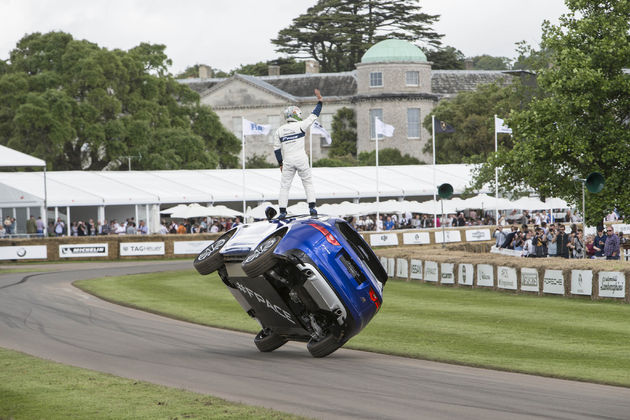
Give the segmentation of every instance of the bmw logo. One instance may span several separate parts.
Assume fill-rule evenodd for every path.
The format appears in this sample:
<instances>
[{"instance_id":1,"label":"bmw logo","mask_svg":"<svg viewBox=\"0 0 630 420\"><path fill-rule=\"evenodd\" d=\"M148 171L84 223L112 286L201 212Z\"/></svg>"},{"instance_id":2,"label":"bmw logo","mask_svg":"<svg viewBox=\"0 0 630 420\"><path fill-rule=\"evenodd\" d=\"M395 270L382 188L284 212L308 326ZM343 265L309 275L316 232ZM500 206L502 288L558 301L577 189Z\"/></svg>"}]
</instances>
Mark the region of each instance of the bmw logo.
<instances>
[{"instance_id":1,"label":"bmw logo","mask_svg":"<svg viewBox=\"0 0 630 420\"><path fill-rule=\"evenodd\" d=\"M27 252L25 248L19 248L16 253L18 257L23 257L25 256Z\"/></svg>"}]
</instances>

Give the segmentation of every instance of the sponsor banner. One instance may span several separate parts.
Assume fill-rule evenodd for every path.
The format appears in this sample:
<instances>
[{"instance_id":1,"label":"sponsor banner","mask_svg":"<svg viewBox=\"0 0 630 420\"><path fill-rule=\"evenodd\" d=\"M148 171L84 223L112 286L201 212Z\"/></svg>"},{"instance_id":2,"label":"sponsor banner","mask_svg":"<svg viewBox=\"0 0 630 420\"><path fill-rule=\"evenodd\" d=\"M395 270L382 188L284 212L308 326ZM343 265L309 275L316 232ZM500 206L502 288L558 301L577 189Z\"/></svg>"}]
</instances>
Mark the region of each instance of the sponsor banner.
<instances>
[{"instance_id":1,"label":"sponsor banner","mask_svg":"<svg viewBox=\"0 0 630 420\"><path fill-rule=\"evenodd\" d=\"M623 232L625 236L626 235L630 235L630 224L612 224L613 229L616 234L619 234L619 232Z\"/></svg>"},{"instance_id":2,"label":"sponsor banner","mask_svg":"<svg viewBox=\"0 0 630 420\"><path fill-rule=\"evenodd\" d=\"M486 264L477 264L477 286L490 287L494 287L494 269L492 265Z\"/></svg>"},{"instance_id":3,"label":"sponsor banner","mask_svg":"<svg viewBox=\"0 0 630 420\"><path fill-rule=\"evenodd\" d=\"M403 258L398 258L396 261L396 277L401 278L407 280L409 276L408 265L408 260Z\"/></svg>"},{"instance_id":4,"label":"sponsor banner","mask_svg":"<svg viewBox=\"0 0 630 420\"><path fill-rule=\"evenodd\" d=\"M424 279L425 281L436 282L438 281L438 266L437 262L433 261L425 261L424 274Z\"/></svg>"},{"instance_id":5,"label":"sponsor banner","mask_svg":"<svg viewBox=\"0 0 630 420\"><path fill-rule=\"evenodd\" d=\"M379 233L377 234L370 234L370 246L398 246L398 238L396 233Z\"/></svg>"},{"instance_id":6,"label":"sponsor banner","mask_svg":"<svg viewBox=\"0 0 630 420\"><path fill-rule=\"evenodd\" d=\"M497 270L497 287L504 289L517 290L517 276L516 269L512 267L499 266Z\"/></svg>"},{"instance_id":7,"label":"sponsor banner","mask_svg":"<svg viewBox=\"0 0 630 420\"><path fill-rule=\"evenodd\" d=\"M418 232L414 233L403 233L403 244L407 245L418 244L430 244L430 236L428 232Z\"/></svg>"},{"instance_id":8,"label":"sponsor banner","mask_svg":"<svg viewBox=\"0 0 630 420\"><path fill-rule=\"evenodd\" d=\"M602 297L621 298L625 298L625 275L621 272L610 272L602 271L598 273L599 275L598 284L599 282L599 296Z\"/></svg>"},{"instance_id":9,"label":"sponsor banner","mask_svg":"<svg viewBox=\"0 0 630 420\"><path fill-rule=\"evenodd\" d=\"M120 256L131 256L154 255L165 255L165 246L164 242L124 242L120 244Z\"/></svg>"},{"instance_id":10,"label":"sponsor banner","mask_svg":"<svg viewBox=\"0 0 630 420\"><path fill-rule=\"evenodd\" d=\"M410 262L410 279L418 280L422 280L423 276L422 264L422 260L411 259Z\"/></svg>"},{"instance_id":11,"label":"sponsor banner","mask_svg":"<svg viewBox=\"0 0 630 420\"><path fill-rule=\"evenodd\" d=\"M454 271L454 264L452 263L441 263L441 283L444 284L454 284L455 280Z\"/></svg>"},{"instance_id":12,"label":"sponsor banner","mask_svg":"<svg viewBox=\"0 0 630 420\"><path fill-rule=\"evenodd\" d=\"M85 257L108 257L108 243L96 243L94 244L69 244L59 245L59 258Z\"/></svg>"},{"instance_id":13,"label":"sponsor banner","mask_svg":"<svg viewBox=\"0 0 630 420\"><path fill-rule=\"evenodd\" d=\"M458 230L448 230L443 232L441 231L434 231L435 239L435 243L452 242L461 242L461 232Z\"/></svg>"},{"instance_id":14,"label":"sponsor banner","mask_svg":"<svg viewBox=\"0 0 630 420\"><path fill-rule=\"evenodd\" d=\"M593 274L591 270L572 270L571 275L571 293L579 295L592 295L592 284Z\"/></svg>"},{"instance_id":15,"label":"sponsor banner","mask_svg":"<svg viewBox=\"0 0 630 420\"><path fill-rule=\"evenodd\" d=\"M47 259L47 247L44 245L36 245L32 246L0 246L0 260L9 260L32 259Z\"/></svg>"},{"instance_id":16,"label":"sponsor banner","mask_svg":"<svg viewBox=\"0 0 630 420\"><path fill-rule=\"evenodd\" d=\"M492 253L504 255L517 257L521 257L522 255L522 251L508 249L506 248L499 248L495 246L497 245L493 245L491 248L490 252Z\"/></svg>"},{"instance_id":17,"label":"sponsor banner","mask_svg":"<svg viewBox=\"0 0 630 420\"><path fill-rule=\"evenodd\" d=\"M473 264L458 264L458 284L472 286L474 279L474 268Z\"/></svg>"},{"instance_id":18,"label":"sponsor banner","mask_svg":"<svg viewBox=\"0 0 630 420\"><path fill-rule=\"evenodd\" d=\"M551 270L547 269L545 272L543 282L543 293L556 294L564 295L565 291L564 283L564 279L562 270Z\"/></svg>"},{"instance_id":19,"label":"sponsor banner","mask_svg":"<svg viewBox=\"0 0 630 420\"><path fill-rule=\"evenodd\" d=\"M393 258L387 258L387 273L388 277L394 277L395 273L395 259Z\"/></svg>"},{"instance_id":20,"label":"sponsor banner","mask_svg":"<svg viewBox=\"0 0 630 420\"><path fill-rule=\"evenodd\" d=\"M539 280L538 271L533 268L521 268L521 291L539 292Z\"/></svg>"},{"instance_id":21,"label":"sponsor banner","mask_svg":"<svg viewBox=\"0 0 630 420\"><path fill-rule=\"evenodd\" d=\"M206 241L177 241L173 243L174 247L174 254L191 254L196 255L200 253L207 247L215 241L211 240L208 240Z\"/></svg>"},{"instance_id":22,"label":"sponsor banner","mask_svg":"<svg viewBox=\"0 0 630 420\"><path fill-rule=\"evenodd\" d=\"M380 259L381 264L385 271L387 271L387 258L383 256L381 256Z\"/></svg>"},{"instance_id":23,"label":"sponsor banner","mask_svg":"<svg viewBox=\"0 0 630 420\"><path fill-rule=\"evenodd\" d=\"M466 241L470 242L475 241L487 241L491 240L491 234L489 229L470 229L472 230L467 230L465 231Z\"/></svg>"}]
</instances>

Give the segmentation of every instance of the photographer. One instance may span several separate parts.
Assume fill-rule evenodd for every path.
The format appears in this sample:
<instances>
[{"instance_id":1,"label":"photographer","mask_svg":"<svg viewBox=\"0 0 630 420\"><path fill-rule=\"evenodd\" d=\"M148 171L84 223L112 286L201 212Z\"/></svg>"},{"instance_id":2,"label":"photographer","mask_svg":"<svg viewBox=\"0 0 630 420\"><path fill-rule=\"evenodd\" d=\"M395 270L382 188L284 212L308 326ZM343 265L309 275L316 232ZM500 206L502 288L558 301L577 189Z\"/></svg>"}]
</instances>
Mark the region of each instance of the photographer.
<instances>
[{"instance_id":1,"label":"photographer","mask_svg":"<svg viewBox=\"0 0 630 420\"><path fill-rule=\"evenodd\" d=\"M553 241L557 234L557 230L554 225L550 225L549 228L548 232L546 236L547 248L547 255L550 257L555 257L557 254L557 245L555 241Z\"/></svg>"},{"instance_id":2,"label":"photographer","mask_svg":"<svg viewBox=\"0 0 630 420\"><path fill-rule=\"evenodd\" d=\"M571 242L567 246L572 252L572 258L584 258L584 248L583 233L581 229L577 230L577 234L573 237Z\"/></svg>"}]
</instances>

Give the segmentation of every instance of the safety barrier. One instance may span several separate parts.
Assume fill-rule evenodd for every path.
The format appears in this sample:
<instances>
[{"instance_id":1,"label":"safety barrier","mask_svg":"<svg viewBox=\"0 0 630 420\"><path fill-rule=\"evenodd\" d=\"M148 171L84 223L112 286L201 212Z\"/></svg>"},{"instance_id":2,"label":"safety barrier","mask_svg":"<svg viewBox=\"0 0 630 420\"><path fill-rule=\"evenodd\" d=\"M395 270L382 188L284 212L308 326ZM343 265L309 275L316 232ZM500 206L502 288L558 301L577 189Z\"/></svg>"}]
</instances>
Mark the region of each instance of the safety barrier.
<instances>
[{"instance_id":1,"label":"safety barrier","mask_svg":"<svg viewBox=\"0 0 630 420\"><path fill-rule=\"evenodd\" d=\"M116 260L163 257L165 258L194 257L221 234L196 234L194 235L117 235L78 237L33 238L4 240L0 242L0 261L30 261L45 260L49 261L70 260Z\"/></svg>"},{"instance_id":2,"label":"safety barrier","mask_svg":"<svg viewBox=\"0 0 630 420\"><path fill-rule=\"evenodd\" d=\"M519 265L486 261L480 256L478 262L454 262L447 256L442 258L435 256L425 259L379 256L389 276L406 281L416 281L440 285L460 287L482 288L540 295L559 295L569 297L588 296L592 299L614 299L630 303L629 283L625 281L630 275L630 266L626 267L626 263L606 264L598 264L590 270L580 267L559 269L553 266L545 267L544 260L539 260L538 266L528 266L527 258Z\"/></svg>"}]
</instances>

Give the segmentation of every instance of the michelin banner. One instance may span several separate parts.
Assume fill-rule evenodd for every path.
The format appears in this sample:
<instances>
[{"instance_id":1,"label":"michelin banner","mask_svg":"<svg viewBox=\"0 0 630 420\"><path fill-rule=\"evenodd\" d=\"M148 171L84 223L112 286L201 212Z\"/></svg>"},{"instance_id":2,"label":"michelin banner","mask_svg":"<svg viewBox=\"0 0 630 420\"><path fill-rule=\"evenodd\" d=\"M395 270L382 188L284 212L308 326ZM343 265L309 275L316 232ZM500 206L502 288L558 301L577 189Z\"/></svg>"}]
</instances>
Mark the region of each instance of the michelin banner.
<instances>
[{"instance_id":1,"label":"michelin banner","mask_svg":"<svg viewBox=\"0 0 630 420\"><path fill-rule=\"evenodd\" d=\"M69 244L59 245L59 257L62 258L85 257L108 257L108 243L97 243L95 244Z\"/></svg>"}]
</instances>

